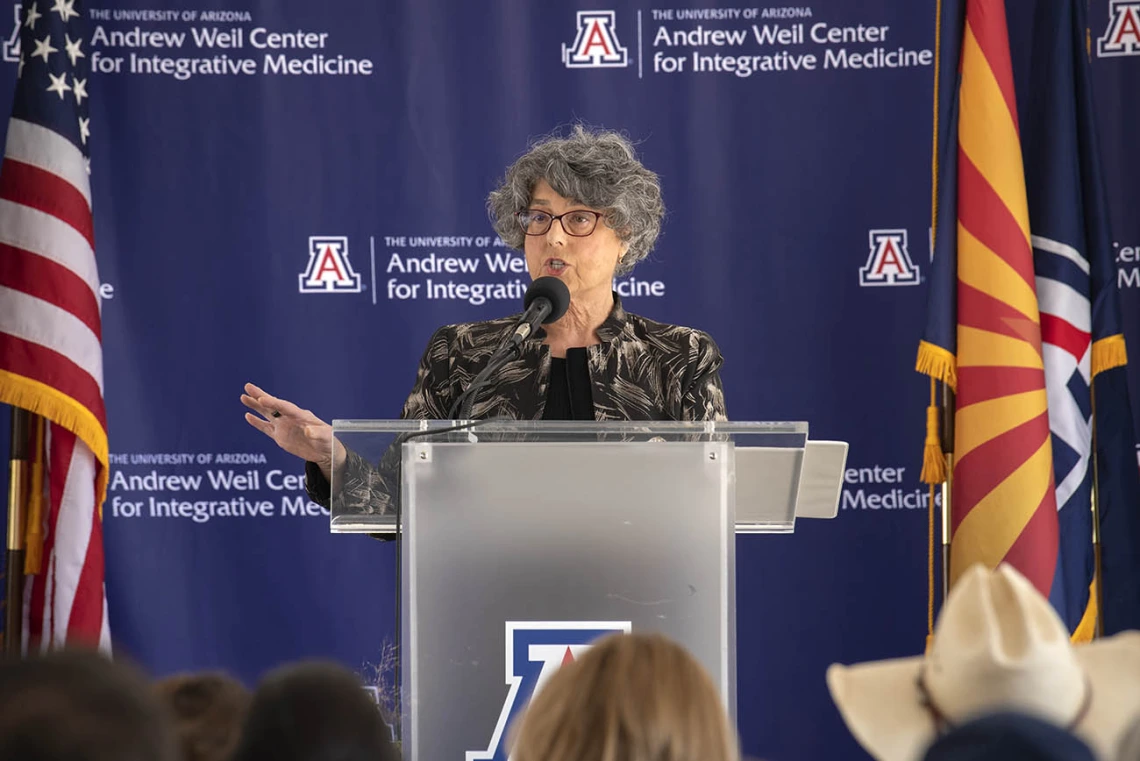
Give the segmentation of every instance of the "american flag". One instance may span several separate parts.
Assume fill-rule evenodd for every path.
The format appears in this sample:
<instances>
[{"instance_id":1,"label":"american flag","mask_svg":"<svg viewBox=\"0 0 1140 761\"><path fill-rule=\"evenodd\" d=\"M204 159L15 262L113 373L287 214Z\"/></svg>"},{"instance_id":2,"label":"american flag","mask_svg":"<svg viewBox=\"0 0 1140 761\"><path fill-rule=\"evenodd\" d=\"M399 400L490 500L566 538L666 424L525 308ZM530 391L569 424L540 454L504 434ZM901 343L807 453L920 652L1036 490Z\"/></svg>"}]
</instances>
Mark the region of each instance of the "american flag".
<instances>
[{"instance_id":1,"label":"american flag","mask_svg":"<svg viewBox=\"0 0 1140 761\"><path fill-rule=\"evenodd\" d=\"M42 416L43 510L29 532L29 576L24 595L24 641L29 648L47 648L80 642L110 650L110 640L105 593L101 509L107 486L108 450L104 401L99 284L95 255L89 174L89 61L81 0L26 0L20 16L18 78L0 177L0 400ZM35 569L34 559L38 534L42 534L42 563Z\"/></svg>"}]
</instances>

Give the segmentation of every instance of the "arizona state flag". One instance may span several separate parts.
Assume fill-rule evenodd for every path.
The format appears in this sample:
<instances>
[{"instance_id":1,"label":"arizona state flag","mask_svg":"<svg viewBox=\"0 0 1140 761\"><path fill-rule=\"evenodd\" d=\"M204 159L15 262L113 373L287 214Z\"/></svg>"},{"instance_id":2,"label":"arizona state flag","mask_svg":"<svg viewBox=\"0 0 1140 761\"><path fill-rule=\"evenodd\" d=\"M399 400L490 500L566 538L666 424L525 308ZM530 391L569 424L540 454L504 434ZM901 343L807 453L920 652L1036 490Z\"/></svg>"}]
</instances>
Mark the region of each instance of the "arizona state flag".
<instances>
[{"instance_id":1,"label":"arizona state flag","mask_svg":"<svg viewBox=\"0 0 1140 761\"><path fill-rule=\"evenodd\" d=\"M1140 623L1140 567L1136 554L1140 493L1124 372L1126 357L1115 284L1115 270L1092 118L1083 0L1053 0L1018 5L1009 27L1003 0L942 2L938 87L934 264L927 331L919 348L917 369L955 388L950 564L951 584L972 563L1012 563L1047 597L1078 639L1091 638L1096 605L1089 592L1094 573L1092 501L1095 470L1099 472L1099 503L1103 532L1106 631L1130 628ZM1015 83L1010 31L1026 46L1013 48L1022 78Z\"/></svg>"}]
</instances>

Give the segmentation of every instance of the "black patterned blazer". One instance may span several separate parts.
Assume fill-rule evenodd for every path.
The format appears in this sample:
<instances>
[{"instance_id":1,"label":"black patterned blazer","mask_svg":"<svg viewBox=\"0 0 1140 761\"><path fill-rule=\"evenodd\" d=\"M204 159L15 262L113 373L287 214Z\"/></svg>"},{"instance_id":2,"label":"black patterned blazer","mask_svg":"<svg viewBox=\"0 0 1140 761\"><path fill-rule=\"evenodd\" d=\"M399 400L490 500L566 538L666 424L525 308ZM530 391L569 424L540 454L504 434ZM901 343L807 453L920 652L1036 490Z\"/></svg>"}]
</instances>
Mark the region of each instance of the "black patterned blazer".
<instances>
[{"instance_id":1,"label":"black patterned blazer","mask_svg":"<svg viewBox=\"0 0 1140 761\"><path fill-rule=\"evenodd\" d=\"M601 343L586 348L596 420L698 421L727 419L719 371L724 360L711 336L699 330L657 322L626 312L615 292L613 310L597 331ZM432 336L418 368L415 384L402 409L402 419L447 419L453 403L518 325L521 314L499 319L440 327ZM472 419L499 418L534 420L543 418L552 357L540 330L522 343L520 357L506 363L488 385L479 392L471 412ZM391 506L389 478L350 450L345 466L343 485L344 508L355 513L386 513ZM314 463L306 464L306 486L310 499L327 507L329 501L329 484Z\"/></svg>"}]
</instances>

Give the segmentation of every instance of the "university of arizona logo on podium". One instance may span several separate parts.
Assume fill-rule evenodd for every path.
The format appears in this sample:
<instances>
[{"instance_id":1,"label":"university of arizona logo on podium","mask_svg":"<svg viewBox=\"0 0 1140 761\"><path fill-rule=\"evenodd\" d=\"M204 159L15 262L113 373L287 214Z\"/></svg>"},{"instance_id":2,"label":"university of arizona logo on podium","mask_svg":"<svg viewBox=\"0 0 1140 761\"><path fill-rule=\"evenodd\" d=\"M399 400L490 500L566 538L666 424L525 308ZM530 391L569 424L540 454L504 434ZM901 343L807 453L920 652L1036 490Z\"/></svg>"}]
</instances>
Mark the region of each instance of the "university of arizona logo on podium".
<instances>
[{"instance_id":1,"label":"university of arizona logo on podium","mask_svg":"<svg viewBox=\"0 0 1140 761\"><path fill-rule=\"evenodd\" d=\"M631 632L631 622L508 622L506 624L506 684L510 687L487 749L467 751L465 761L508 761L507 752L504 746L504 735L513 718L541 688L548 678L564 664L573 660L590 647L592 642L606 635Z\"/></svg>"},{"instance_id":2,"label":"university of arizona logo on podium","mask_svg":"<svg viewBox=\"0 0 1140 761\"><path fill-rule=\"evenodd\" d=\"M1109 23L1104 35L1097 42L1097 56L1102 57L1140 55L1140 0L1111 0L1109 7Z\"/></svg>"},{"instance_id":3,"label":"university of arizona logo on podium","mask_svg":"<svg viewBox=\"0 0 1140 761\"><path fill-rule=\"evenodd\" d=\"M577 11L577 33L573 44L569 46L562 44L562 60L566 67L574 68L623 67L628 65L627 49L620 44L615 29L615 13L611 10Z\"/></svg>"},{"instance_id":4,"label":"university of arizona logo on podium","mask_svg":"<svg viewBox=\"0 0 1140 761\"><path fill-rule=\"evenodd\" d=\"M346 236L314 236L309 238L309 259L306 269L299 277L299 292L304 293L358 293L362 291L361 276L353 270L348 259L348 242Z\"/></svg>"},{"instance_id":5,"label":"university of arizona logo on podium","mask_svg":"<svg viewBox=\"0 0 1140 761\"><path fill-rule=\"evenodd\" d=\"M920 281L918 267L913 264L907 248L907 231L903 229L874 229L869 231L870 252L866 263L859 271L859 281L861 286L902 285L917 285Z\"/></svg>"}]
</instances>

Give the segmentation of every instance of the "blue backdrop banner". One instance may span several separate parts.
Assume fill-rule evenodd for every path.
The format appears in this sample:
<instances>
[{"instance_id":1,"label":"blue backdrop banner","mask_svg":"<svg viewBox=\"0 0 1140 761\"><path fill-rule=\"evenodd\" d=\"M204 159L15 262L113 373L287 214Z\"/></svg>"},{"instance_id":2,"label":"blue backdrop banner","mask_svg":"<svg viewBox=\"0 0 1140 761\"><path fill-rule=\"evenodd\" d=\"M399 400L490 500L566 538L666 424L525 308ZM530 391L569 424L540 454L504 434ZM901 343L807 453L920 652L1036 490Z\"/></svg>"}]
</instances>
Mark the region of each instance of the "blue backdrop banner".
<instances>
[{"instance_id":1,"label":"blue backdrop banner","mask_svg":"<svg viewBox=\"0 0 1140 761\"><path fill-rule=\"evenodd\" d=\"M722 373L732 420L808 420L812 438L851 442L840 515L832 522L802 522L794 535L738 539L739 724L746 751L761 758L803 761L860 757L826 692L825 666L922 652L926 632L927 490L919 482L928 383L912 370L925 316L930 258L930 185L936 2L818 0L808 5L654 4L644 0L539 4L522 0L361 2L112 0L87 6L92 190L100 274L112 473L104 514L109 608L115 647L157 673L224 667L250 682L279 662L310 656L332 657L371 677L394 634L394 548L361 536L331 536L326 512L308 502L300 483L304 467L243 421L239 393L248 380L325 418L396 418L431 332L440 325L518 312L528 279L521 257L494 237L484 199L530 140L579 121L628 133L648 167L660 174L668 212L656 251L617 284L629 311L711 332L727 360ZM1140 346L1140 195L1140 157L1132 150L1140 77L1140 35L1135 2L1092 0L1090 11L1094 82L1130 345ZM0 19L3 54L0 102L11 102L20 11L10 1Z\"/></svg>"}]
</instances>

